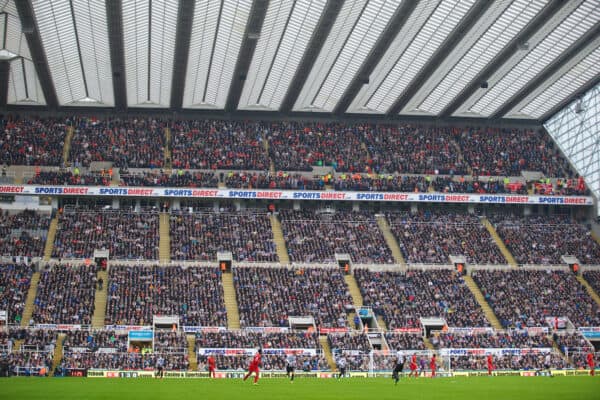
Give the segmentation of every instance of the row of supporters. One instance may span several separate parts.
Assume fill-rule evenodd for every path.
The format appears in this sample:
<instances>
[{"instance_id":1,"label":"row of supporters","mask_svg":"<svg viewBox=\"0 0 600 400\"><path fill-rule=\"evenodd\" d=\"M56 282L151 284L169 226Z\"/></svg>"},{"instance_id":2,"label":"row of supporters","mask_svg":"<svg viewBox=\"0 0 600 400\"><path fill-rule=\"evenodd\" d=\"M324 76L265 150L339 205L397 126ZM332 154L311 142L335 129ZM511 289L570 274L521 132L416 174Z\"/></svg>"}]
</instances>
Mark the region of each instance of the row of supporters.
<instances>
[{"instance_id":1,"label":"row of supporters","mask_svg":"<svg viewBox=\"0 0 600 400\"><path fill-rule=\"evenodd\" d=\"M348 254L354 263L389 264L395 261L379 226L376 215L369 211L314 209L297 210L281 209L276 217L280 220L289 259L293 262L336 262L335 254ZM177 260L214 261L218 252L232 251L234 261L263 262L277 262L278 258L269 213L254 209L236 211L224 208L218 211L210 209L193 213L181 210L171 211L169 224L171 258ZM449 264L451 255L463 255L468 264L508 264L480 216L462 212L450 212L439 209L425 209L417 212L387 212L385 217L398 244L403 257L408 263ZM159 233L158 210L144 210L97 208L67 208L59 212L58 229L53 245L53 258L91 258L95 249L108 249L112 259L139 259L156 260L158 256ZM568 254L577 257L581 264L600 265L600 246L590 234L586 226L564 215L525 217L507 214L492 214L487 217L494 226L499 236L519 264L562 264L561 256ZM1 216L0 255L34 257L42 256L51 215L31 212L5 212Z\"/></svg>"},{"instance_id":2,"label":"row of supporters","mask_svg":"<svg viewBox=\"0 0 600 400\"><path fill-rule=\"evenodd\" d=\"M272 162L277 170L307 171L316 166L330 166L340 172L390 173L518 176L523 171L539 171L551 177L572 177L572 172L549 136L540 130L481 127L423 127L410 124L387 125L296 122L244 122L209 120L197 121L170 121L147 118L111 118L101 119L80 117L61 120L35 120L8 118L1 121L0 146L0 163L20 165L61 165L66 130L74 130L68 159L76 166L87 166L96 161L111 161L117 167L129 167L160 168L171 161L174 168L193 169L209 169L268 170ZM171 131L169 147L172 153L172 160L164 160L165 132L167 128Z\"/></svg>"},{"instance_id":3,"label":"row of supporters","mask_svg":"<svg viewBox=\"0 0 600 400\"><path fill-rule=\"evenodd\" d=\"M106 325L143 325L151 323L153 315L179 315L181 324L187 326L228 326L221 271L218 267L140 266L111 265L107 283L98 279L98 270L93 264L88 266L57 265L41 272L30 324L66 324L89 325L95 310L94 301L97 289L107 287ZM347 284L339 268L293 268L272 266L268 267L237 267L233 269L233 280L238 302L240 325L244 327L289 327L288 316L312 316L318 329L337 329L360 328L360 322L348 320L354 309ZM384 272L355 268L354 273L366 306L371 306L376 316L381 316L390 331L421 328L420 317L442 317L450 327L487 327L489 323L461 275L451 270L437 269ZM508 328L545 327L559 329L565 324L554 321L565 316L576 327L600 326L600 310L578 280L570 273L559 271L499 271L473 270L473 277L503 325ZM0 267L0 308L6 310L9 323L21 322L25 301L33 272L32 268L23 265L5 264ZM584 275L596 286L595 275Z\"/></svg>"},{"instance_id":4,"label":"row of supporters","mask_svg":"<svg viewBox=\"0 0 600 400\"><path fill-rule=\"evenodd\" d=\"M138 172L120 171L119 185L124 186L217 188L221 181L226 188L245 189L323 190L330 187L338 191L414 192L425 193L433 191L443 193L505 194L528 194L528 187L536 194L545 195L583 195L588 193L582 177L575 179L559 179L552 181L548 178L533 182L525 182L507 177L500 179L493 177L437 176L418 176L412 175L343 173L309 177L300 174L280 171L273 174L265 172L237 172L233 171L218 173L178 169L169 174L161 170ZM35 175L25 182L31 185L97 186L109 186L113 181L112 168L108 171L82 173L77 166L71 170L47 171L36 167Z\"/></svg>"}]
</instances>

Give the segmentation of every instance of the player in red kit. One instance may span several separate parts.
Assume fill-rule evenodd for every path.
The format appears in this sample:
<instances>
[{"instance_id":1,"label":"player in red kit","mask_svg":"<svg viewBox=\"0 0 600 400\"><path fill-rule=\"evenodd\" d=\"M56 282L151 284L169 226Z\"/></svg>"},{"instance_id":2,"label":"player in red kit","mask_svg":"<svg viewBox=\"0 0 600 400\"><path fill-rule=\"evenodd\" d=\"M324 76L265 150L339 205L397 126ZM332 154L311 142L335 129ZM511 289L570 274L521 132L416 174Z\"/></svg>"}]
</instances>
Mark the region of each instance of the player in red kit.
<instances>
[{"instance_id":1,"label":"player in red kit","mask_svg":"<svg viewBox=\"0 0 600 400\"><path fill-rule=\"evenodd\" d=\"M209 373L209 377L213 378L217 377L215 375L215 371L216 365L214 357L211 355L209 355L207 359Z\"/></svg>"},{"instance_id":2,"label":"player in red kit","mask_svg":"<svg viewBox=\"0 0 600 400\"><path fill-rule=\"evenodd\" d=\"M259 373L259 367L261 363L261 359L262 349L258 349L253 358L250 364L248 369L248 373L244 376L243 380L245 381L252 373L255 373L254 381L254 385L258 385Z\"/></svg>"},{"instance_id":3,"label":"player in red kit","mask_svg":"<svg viewBox=\"0 0 600 400\"><path fill-rule=\"evenodd\" d=\"M586 355L587 361L587 363L590 370L590 375L593 376L595 375L595 364L594 355L592 352L588 352L587 357Z\"/></svg>"},{"instance_id":4,"label":"player in red kit","mask_svg":"<svg viewBox=\"0 0 600 400\"><path fill-rule=\"evenodd\" d=\"M416 379L417 375L417 358L416 354L411 355L411 359L409 365L410 370L409 377L414 376Z\"/></svg>"},{"instance_id":5,"label":"player in red kit","mask_svg":"<svg viewBox=\"0 0 600 400\"><path fill-rule=\"evenodd\" d=\"M436 365L436 357L434 353L433 355L430 362L431 376L433 378L435 377Z\"/></svg>"},{"instance_id":6,"label":"player in red kit","mask_svg":"<svg viewBox=\"0 0 600 400\"><path fill-rule=\"evenodd\" d=\"M494 370L493 362L493 358L491 354L490 353L487 357L487 363L488 375L492 375L492 371Z\"/></svg>"}]
</instances>

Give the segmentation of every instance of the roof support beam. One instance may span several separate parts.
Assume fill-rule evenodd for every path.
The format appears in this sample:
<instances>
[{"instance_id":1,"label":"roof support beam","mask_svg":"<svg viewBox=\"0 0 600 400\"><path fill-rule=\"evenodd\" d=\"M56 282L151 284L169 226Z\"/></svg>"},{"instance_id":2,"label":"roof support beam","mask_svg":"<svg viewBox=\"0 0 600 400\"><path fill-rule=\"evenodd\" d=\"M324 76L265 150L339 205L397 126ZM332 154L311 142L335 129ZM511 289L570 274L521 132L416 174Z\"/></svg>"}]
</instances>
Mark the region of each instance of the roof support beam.
<instances>
[{"instance_id":1,"label":"roof support beam","mask_svg":"<svg viewBox=\"0 0 600 400\"><path fill-rule=\"evenodd\" d=\"M290 86L281 104L280 109L282 113L289 113L293 107L301 91L324 44L341 9L344 2L343 0L329 0L314 31L312 36L293 78Z\"/></svg>"},{"instance_id":2,"label":"roof support beam","mask_svg":"<svg viewBox=\"0 0 600 400\"><path fill-rule=\"evenodd\" d=\"M465 35L493 4L491 1L481 1L476 3L455 29L411 82L402 95L395 101L386 114L389 116L396 116L410 100L421 88L426 81L435 71L446 57L451 53L464 37Z\"/></svg>"},{"instance_id":3,"label":"roof support beam","mask_svg":"<svg viewBox=\"0 0 600 400\"><path fill-rule=\"evenodd\" d=\"M493 119L501 118L520 102L537 88L544 84L550 77L564 66L575 56L582 51L593 41L600 37L600 23L597 23L594 27L572 45L553 62L549 65L531 81L527 83L524 87L500 107L491 117Z\"/></svg>"},{"instance_id":4,"label":"roof support beam","mask_svg":"<svg viewBox=\"0 0 600 400\"><path fill-rule=\"evenodd\" d=\"M108 30L111 63L113 87L115 103L115 110L118 112L125 112L127 109L127 97L124 52L123 20L122 9L122 0L106 0L106 6Z\"/></svg>"},{"instance_id":5,"label":"roof support beam","mask_svg":"<svg viewBox=\"0 0 600 400\"><path fill-rule=\"evenodd\" d=\"M577 99L581 97L589 91L598 85L600 85L600 73L590 80L570 96L559 103L546 113L540 117L540 121L542 124L546 122L557 113L563 109Z\"/></svg>"},{"instance_id":6,"label":"roof support beam","mask_svg":"<svg viewBox=\"0 0 600 400\"><path fill-rule=\"evenodd\" d=\"M20 18L23 33L25 34L32 58L44 95L48 109L52 111L56 110L59 106L58 99L50 72L47 60L35 18L31 0L23 0L19 1L14 1Z\"/></svg>"},{"instance_id":7,"label":"roof support beam","mask_svg":"<svg viewBox=\"0 0 600 400\"><path fill-rule=\"evenodd\" d=\"M246 78L262 28L269 2L268 0L254 0L250 12L250 14L242 42L233 75L232 80L225 107L225 112L231 112L237 109L239 101Z\"/></svg>"},{"instance_id":8,"label":"roof support beam","mask_svg":"<svg viewBox=\"0 0 600 400\"><path fill-rule=\"evenodd\" d=\"M181 110L184 92L185 79L187 70L193 19L195 4L195 0L180 0L177 20L178 22L175 41L176 45L174 59L174 65L171 90L170 108L175 111Z\"/></svg>"},{"instance_id":9,"label":"roof support beam","mask_svg":"<svg viewBox=\"0 0 600 400\"><path fill-rule=\"evenodd\" d=\"M351 82L333 111L334 114L339 115L345 113L352 101L366 82L373 71L414 10L418 2L413 0L403 2L401 6L397 9L394 15L370 52L365 61Z\"/></svg>"},{"instance_id":10,"label":"roof support beam","mask_svg":"<svg viewBox=\"0 0 600 400\"><path fill-rule=\"evenodd\" d=\"M493 59L487 65L460 93L440 114L441 118L449 117L480 88L482 83L487 81L504 63L507 60L518 51L521 45L528 42L535 33L559 11L559 10L568 3L561 0L551 0L537 16Z\"/></svg>"},{"instance_id":11,"label":"roof support beam","mask_svg":"<svg viewBox=\"0 0 600 400\"><path fill-rule=\"evenodd\" d=\"M7 104L8 92L9 81L10 71L10 61L6 60L2 60L0 63L0 107L5 108Z\"/></svg>"}]
</instances>

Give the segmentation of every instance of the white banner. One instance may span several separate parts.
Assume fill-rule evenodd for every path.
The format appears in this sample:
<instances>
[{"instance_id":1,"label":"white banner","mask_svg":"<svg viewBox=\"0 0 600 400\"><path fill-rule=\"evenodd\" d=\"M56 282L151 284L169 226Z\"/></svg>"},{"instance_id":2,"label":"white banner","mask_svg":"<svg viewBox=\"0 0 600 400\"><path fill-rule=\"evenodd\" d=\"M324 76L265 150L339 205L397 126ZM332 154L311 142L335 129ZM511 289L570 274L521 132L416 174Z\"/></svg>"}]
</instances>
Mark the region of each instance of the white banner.
<instances>
[{"instance_id":1,"label":"white banner","mask_svg":"<svg viewBox=\"0 0 600 400\"><path fill-rule=\"evenodd\" d=\"M0 185L0 194L45 195L107 196L118 197L122 196L149 197L194 198L256 199L316 200L335 201L368 201L401 202L452 203L524 204L586 205L593 205L593 198L586 196L561 196L519 195L503 194L499 195L485 194L455 194L439 193L363 192L319 191L264 190L220 189L168 188L73 186L4 185Z\"/></svg>"},{"instance_id":2,"label":"white banner","mask_svg":"<svg viewBox=\"0 0 600 400\"><path fill-rule=\"evenodd\" d=\"M247 356L253 356L258 349L254 348L198 348L198 355L207 355L212 354L230 356L242 355ZM262 348L262 355L285 355L290 354L303 355L316 356L316 349L292 348L294 349L282 349Z\"/></svg>"},{"instance_id":3,"label":"white banner","mask_svg":"<svg viewBox=\"0 0 600 400\"><path fill-rule=\"evenodd\" d=\"M485 356L491 354L497 356L512 355L541 354L552 352L553 348L444 348L439 350L439 353L443 356Z\"/></svg>"},{"instance_id":4,"label":"white banner","mask_svg":"<svg viewBox=\"0 0 600 400\"><path fill-rule=\"evenodd\" d=\"M5 310L0 310L0 321L7 321L8 316L7 315L7 311Z\"/></svg>"}]
</instances>

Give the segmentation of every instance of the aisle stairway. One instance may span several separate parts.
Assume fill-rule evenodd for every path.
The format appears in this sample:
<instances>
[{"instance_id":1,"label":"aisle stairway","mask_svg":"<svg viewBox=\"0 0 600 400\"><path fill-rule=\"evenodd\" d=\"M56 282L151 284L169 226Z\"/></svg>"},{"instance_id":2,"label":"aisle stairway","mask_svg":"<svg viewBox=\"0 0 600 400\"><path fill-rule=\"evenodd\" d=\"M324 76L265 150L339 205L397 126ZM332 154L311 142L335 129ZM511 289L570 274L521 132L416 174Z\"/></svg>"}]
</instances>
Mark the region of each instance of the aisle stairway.
<instances>
[{"instance_id":1,"label":"aisle stairway","mask_svg":"<svg viewBox=\"0 0 600 400\"><path fill-rule=\"evenodd\" d=\"M159 242L159 259L161 263L170 263L170 214L165 212L160 213L159 228L160 239Z\"/></svg>"},{"instance_id":2,"label":"aisle stairway","mask_svg":"<svg viewBox=\"0 0 600 400\"><path fill-rule=\"evenodd\" d=\"M593 231L591 231L591 235L594 240L600 245L600 237Z\"/></svg>"},{"instance_id":3,"label":"aisle stairway","mask_svg":"<svg viewBox=\"0 0 600 400\"><path fill-rule=\"evenodd\" d=\"M164 130L165 141L164 150L164 167L165 173L171 174L172 170L172 164L171 149L170 151L171 145L171 132L170 128L166 127Z\"/></svg>"},{"instance_id":4,"label":"aisle stairway","mask_svg":"<svg viewBox=\"0 0 600 400\"><path fill-rule=\"evenodd\" d=\"M57 367L61 362L63 357L63 345L66 334L62 333L59 333L56 344L54 349L54 353L53 357L52 368L50 372L49 370L49 376L53 376L55 371Z\"/></svg>"},{"instance_id":5,"label":"aisle stairway","mask_svg":"<svg viewBox=\"0 0 600 400\"><path fill-rule=\"evenodd\" d=\"M403 256L397 241L393 234L389 225L384 215L378 215L376 218L378 224L386 242L392 253L392 255L396 263L406 267L406 263Z\"/></svg>"},{"instance_id":6,"label":"aisle stairway","mask_svg":"<svg viewBox=\"0 0 600 400\"><path fill-rule=\"evenodd\" d=\"M326 335L322 335L320 336L319 337L319 341L321 345L325 358L329 366L331 371L336 371L337 367L330 348Z\"/></svg>"},{"instance_id":7,"label":"aisle stairway","mask_svg":"<svg viewBox=\"0 0 600 400\"><path fill-rule=\"evenodd\" d=\"M236 294L233 282L233 276L232 272L226 272L222 274L222 278L224 293L224 301L226 306L228 327L230 329L240 329L239 313L237 301Z\"/></svg>"},{"instance_id":8,"label":"aisle stairway","mask_svg":"<svg viewBox=\"0 0 600 400\"><path fill-rule=\"evenodd\" d=\"M273 235L274 240L279 261L280 264L285 265L289 265L290 261L284 237L282 230L281 224L276 215L271 215L270 219Z\"/></svg>"},{"instance_id":9,"label":"aisle stairway","mask_svg":"<svg viewBox=\"0 0 600 400\"><path fill-rule=\"evenodd\" d=\"M499 330L503 329L503 328L494 312L484 297L481 291L475 282L472 277L467 275L463 277L467 286L471 291L485 315L492 327Z\"/></svg>"},{"instance_id":10,"label":"aisle stairway","mask_svg":"<svg viewBox=\"0 0 600 400\"><path fill-rule=\"evenodd\" d=\"M40 278L40 272L34 272L31 279L30 286L26 299L22 317L21 322L21 326L25 327L29 325L29 322L33 314L35 305L34 304L35 299Z\"/></svg>"},{"instance_id":11,"label":"aisle stairway","mask_svg":"<svg viewBox=\"0 0 600 400\"><path fill-rule=\"evenodd\" d=\"M363 298L355 278L352 274L348 274L344 276L345 280L349 290L351 297L352 295L353 305L356 307L363 307Z\"/></svg>"},{"instance_id":12,"label":"aisle stairway","mask_svg":"<svg viewBox=\"0 0 600 400\"><path fill-rule=\"evenodd\" d=\"M53 250L53 245L55 240L58 227L58 214L51 221L47 234L45 246L44 251L44 255L43 260L47 261L51 259Z\"/></svg>"},{"instance_id":13,"label":"aisle stairway","mask_svg":"<svg viewBox=\"0 0 600 400\"><path fill-rule=\"evenodd\" d=\"M577 276L576 274L576 279L583 285L588 293L594 300L599 306L600 304L600 297L589 283L587 282L583 276L578 274Z\"/></svg>"},{"instance_id":14,"label":"aisle stairway","mask_svg":"<svg viewBox=\"0 0 600 400\"><path fill-rule=\"evenodd\" d=\"M423 339L425 347L429 350L434 351L436 351L434 346L433 345L430 341L429 338L425 337Z\"/></svg>"},{"instance_id":15,"label":"aisle stairway","mask_svg":"<svg viewBox=\"0 0 600 400\"><path fill-rule=\"evenodd\" d=\"M69 161L69 156L71 144L72 139L75 131L73 126L68 126L66 131L66 135L63 148L63 165L67 166Z\"/></svg>"},{"instance_id":16,"label":"aisle stairway","mask_svg":"<svg viewBox=\"0 0 600 400\"><path fill-rule=\"evenodd\" d=\"M377 321L379 328L383 330L383 331L387 331L387 326L382 316L380 315L377 316Z\"/></svg>"},{"instance_id":17,"label":"aisle stairway","mask_svg":"<svg viewBox=\"0 0 600 400\"><path fill-rule=\"evenodd\" d=\"M571 361L569 358L566 354L564 354L562 350L558 344L554 339L552 335L548 335L547 337L550 341L552 344L553 348L557 354L559 354L567 364L571 364L572 359Z\"/></svg>"},{"instance_id":18,"label":"aisle stairway","mask_svg":"<svg viewBox=\"0 0 600 400\"><path fill-rule=\"evenodd\" d=\"M107 271L101 270L97 272L97 280L102 279L103 283L102 290L96 289L94 301L94 313L92 317L92 327L96 328L100 328L104 327L107 302L108 275Z\"/></svg>"},{"instance_id":19,"label":"aisle stairway","mask_svg":"<svg viewBox=\"0 0 600 400\"><path fill-rule=\"evenodd\" d=\"M197 356L195 349L195 335L191 334L187 334L186 337L188 345L188 354L189 368L187 368L191 371L197 371L198 367Z\"/></svg>"},{"instance_id":20,"label":"aisle stairway","mask_svg":"<svg viewBox=\"0 0 600 400\"><path fill-rule=\"evenodd\" d=\"M499 249L507 261L511 266L516 267L517 263L515 259L508 249L505 245L502 239L501 239L493 225L491 224L487 218L483 217L481 219L482 223L486 228L494 240Z\"/></svg>"}]
</instances>

